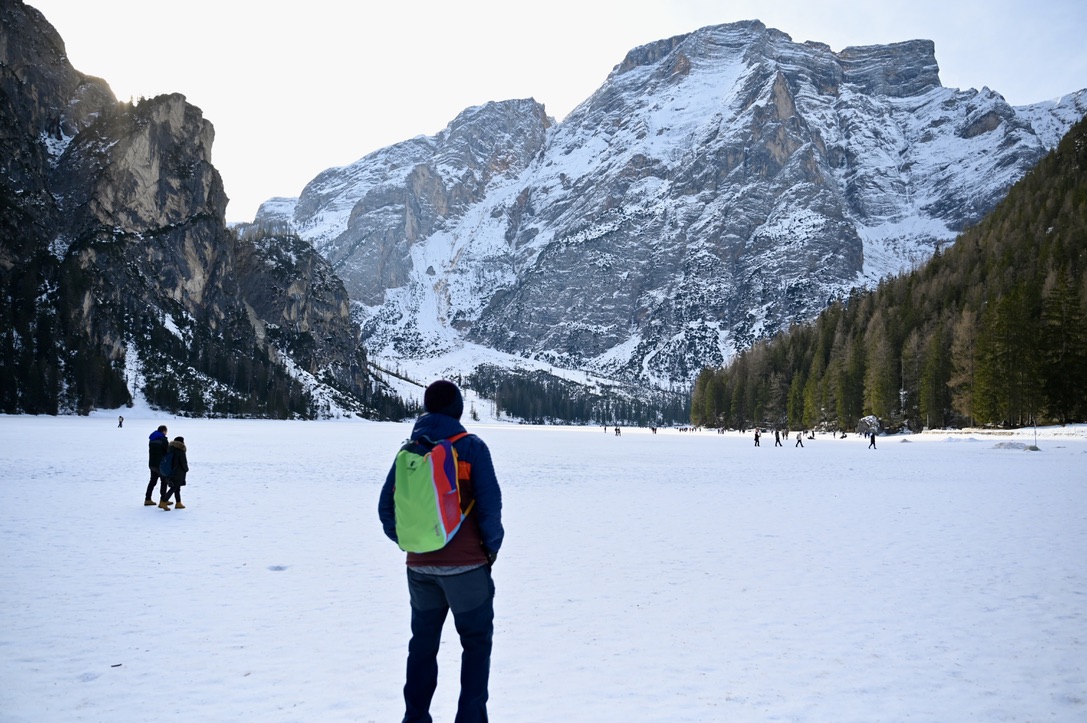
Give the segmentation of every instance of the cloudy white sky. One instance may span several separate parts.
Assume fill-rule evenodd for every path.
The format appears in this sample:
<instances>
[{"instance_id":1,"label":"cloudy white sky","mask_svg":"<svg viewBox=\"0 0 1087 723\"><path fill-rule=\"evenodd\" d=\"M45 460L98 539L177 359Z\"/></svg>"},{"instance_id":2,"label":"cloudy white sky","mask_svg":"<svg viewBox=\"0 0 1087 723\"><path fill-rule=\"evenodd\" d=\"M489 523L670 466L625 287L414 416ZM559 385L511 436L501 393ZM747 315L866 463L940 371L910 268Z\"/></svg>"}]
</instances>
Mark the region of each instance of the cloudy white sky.
<instances>
[{"instance_id":1,"label":"cloudy white sky","mask_svg":"<svg viewBox=\"0 0 1087 723\"><path fill-rule=\"evenodd\" d=\"M376 149L421 134L436 134L464 108L491 100L534 97L559 121L592 93L630 48L709 25L756 18L799 41L818 40L835 49L924 38L933 40L944 86L961 88L990 86L1015 105L1037 102L1087 87L1087 3L1082 0L916 0L906 3L864 0L550 0L533 4L493 0L414 0L406 2L191 0L168 2L131 0L29 0L59 30L76 69L106 79L120 100L180 91L217 129L212 160L222 174L229 198L228 221L251 221L260 203L274 196L297 196L308 181L325 168L345 165Z\"/></svg>"}]
</instances>

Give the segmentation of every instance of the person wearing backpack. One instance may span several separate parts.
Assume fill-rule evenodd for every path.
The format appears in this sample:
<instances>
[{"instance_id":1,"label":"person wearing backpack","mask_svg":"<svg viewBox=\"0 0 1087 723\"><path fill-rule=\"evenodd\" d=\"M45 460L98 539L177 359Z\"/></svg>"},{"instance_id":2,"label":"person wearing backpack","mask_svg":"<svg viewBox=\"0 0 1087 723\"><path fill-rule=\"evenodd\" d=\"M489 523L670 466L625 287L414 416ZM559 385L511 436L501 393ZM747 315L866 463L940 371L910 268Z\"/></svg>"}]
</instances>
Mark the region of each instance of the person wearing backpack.
<instances>
[{"instance_id":1,"label":"person wearing backpack","mask_svg":"<svg viewBox=\"0 0 1087 723\"><path fill-rule=\"evenodd\" d=\"M160 481L160 500L166 496L167 486L167 480L159 474L159 466L168 449L169 441L166 435L167 431L166 425L161 425L150 434L148 443L149 455L150 480L146 488L144 506L155 506L152 496L156 482Z\"/></svg>"},{"instance_id":2,"label":"person wearing backpack","mask_svg":"<svg viewBox=\"0 0 1087 723\"><path fill-rule=\"evenodd\" d=\"M464 404L460 389L450 381L438 380L424 391L424 414L415 422L409 442L397 456L399 461L413 441L439 449L439 442L452 439L452 448L456 453L462 520L444 547L427 552L407 552L406 563L411 609L411 631L406 670L404 723L430 722L429 706L437 685L437 657L443 624L451 609L462 648L460 686L456 723L473 723L487 720L486 708L493 633L493 601L495 590L491 573L505 534L501 520L501 492L487 445L475 435L467 434L460 422ZM404 548L398 537L397 462L388 474L380 494L378 512L385 534Z\"/></svg>"},{"instance_id":3,"label":"person wearing backpack","mask_svg":"<svg viewBox=\"0 0 1087 723\"><path fill-rule=\"evenodd\" d=\"M183 437L177 436L170 444L165 460L170 458L170 468L169 473L166 477L169 487L168 491L160 500L159 507L170 512L170 497L173 496L176 501L174 509L185 509L180 496L180 487L186 485L186 478L189 467L187 461L187 449Z\"/></svg>"}]
</instances>

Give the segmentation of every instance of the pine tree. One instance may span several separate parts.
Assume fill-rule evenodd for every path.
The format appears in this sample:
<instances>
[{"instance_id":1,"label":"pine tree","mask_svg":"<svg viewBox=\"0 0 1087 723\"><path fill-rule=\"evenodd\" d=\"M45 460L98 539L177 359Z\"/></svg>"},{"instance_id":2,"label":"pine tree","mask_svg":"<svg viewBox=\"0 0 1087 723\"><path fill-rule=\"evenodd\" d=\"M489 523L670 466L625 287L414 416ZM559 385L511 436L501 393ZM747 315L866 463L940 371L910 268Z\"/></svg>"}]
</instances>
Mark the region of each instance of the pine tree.
<instances>
[{"instance_id":1,"label":"pine tree","mask_svg":"<svg viewBox=\"0 0 1087 723\"><path fill-rule=\"evenodd\" d=\"M919 397L919 412L923 426L929 428L942 427L947 424L947 415L950 410L950 396L948 381L951 373L950 366L950 357L944 324L939 324L929 337L924 349L924 355L918 393Z\"/></svg>"},{"instance_id":2,"label":"pine tree","mask_svg":"<svg viewBox=\"0 0 1087 723\"><path fill-rule=\"evenodd\" d=\"M806 425L805 403L804 398L805 380L802 374L795 373L789 387L788 398L788 407L787 414L790 427L797 428L810 428L815 425Z\"/></svg>"},{"instance_id":3,"label":"pine tree","mask_svg":"<svg viewBox=\"0 0 1087 723\"><path fill-rule=\"evenodd\" d=\"M826 387L826 377L822 359L816 355L811 372L807 378L803 391L803 424L805 428L814 428L818 426L824 426L827 420L825 413L827 402L825 393Z\"/></svg>"},{"instance_id":4,"label":"pine tree","mask_svg":"<svg viewBox=\"0 0 1087 723\"><path fill-rule=\"evenodd\" d=\"M897 362L884 325L881 311L874 316L865 335L864 408L869 414L873 414L882 419L889 419L898 405L896 375Z\"/></svg>"},{"instance_id":5,"label":"pine tree","mask_svg":"<svg viewBox=\"0 0 1087 723\"><path fill-rule=\"evenodd\" d=\"M1059 273L1055 284L1043 300L1041 333L1042 363L1046 401L1050 414L1063 424L1087 409L1087 385L1083 384L1087 376L1087 325L1079 296L1069 281L1067 273L1062 269Z\"/></svg>"},{"instance_id":6,"label":"pine tree","mask_svg":"<svg viewBox=\"0 0 1087 723\"><path fill-rule=\"evenodd\" d=\"M974 399L976 375L976 344L978 327L977 314L972 310L964 309L952 327L952 335L950 358L951 373L947 385L951 394L952 409L966 419L968 424L973 425L975 417L974 408Z\"/></svg>"}]
</instances>

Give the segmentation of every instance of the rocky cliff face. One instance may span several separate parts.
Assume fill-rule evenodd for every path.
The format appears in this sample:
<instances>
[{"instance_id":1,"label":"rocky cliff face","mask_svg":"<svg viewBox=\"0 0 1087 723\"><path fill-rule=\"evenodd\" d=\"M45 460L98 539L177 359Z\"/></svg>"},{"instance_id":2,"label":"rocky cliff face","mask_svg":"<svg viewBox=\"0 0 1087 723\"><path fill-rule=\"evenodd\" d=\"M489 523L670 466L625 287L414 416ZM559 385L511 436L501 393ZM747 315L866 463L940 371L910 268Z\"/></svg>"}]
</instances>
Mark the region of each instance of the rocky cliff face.
<instances>
[{"instance_id":1,"label":"rocky cliff face","mask_svg":"<svg viewBox=\"0 0 1087 723\"><path fill-rule=\"evenodd\" d=\"M0 407L6 412L51 412L120 406L140 397L167 409L202 414L312 415L344 408L364 411L373 392L344 288L323 258L294 236L267 232L240 237L225 227L226 198L220 176L211 163L212 125L180 95L166 95L132 104L117 103L105 82L77 73L68 62L61 39L40 13L18 1L0 5L0 141L3 145L0 179L0 319L0 358L9 378L0 391Z\"/></svg>"},{"instance_id":2,"label":"rocky cliff face","mask_svg":"<svg viewBox=\"0 0 1087 723\"><path fill-rule=\"evenodd\" d=\"M544 146L547 130L552 123L538 103L528 100L491 103L464 111L445 130L433 137L420 137L386 148L349 166L326 171L309 183L298 199L281 199L266 203L257 222L287 221L333 263L354 298L368 305L380 304L387 289L408 285L412 268L410 247L446 229L482 200L491 186L519 176Z\"/></svg>"},{"instance_id":3,"label":"rocky cliff face","mask_svg":"<svg viewBox=\"0 0 1087 723\"><path fill-rule=\"evenodd\" d=\"M262 206L257 222L287 222L331 260L358 306L367 343L383 355L427 359L474 343L524 359L664 385L688 382L703 366L720 364L756 339L816 314L831 298L923 261L939 246L982 217L1087 109L1084 90L1054 102L1013 109L997 92L943 88L932 42L923 40L834 51L820 43L795 44L786 34L754 21L704 29L631 50L598 91L557 125L531 100L470 108L435 138L418 138L372 154L345 168L328 170L308 185L299 199L276 199Z\"/></svg>"}]
</instances>

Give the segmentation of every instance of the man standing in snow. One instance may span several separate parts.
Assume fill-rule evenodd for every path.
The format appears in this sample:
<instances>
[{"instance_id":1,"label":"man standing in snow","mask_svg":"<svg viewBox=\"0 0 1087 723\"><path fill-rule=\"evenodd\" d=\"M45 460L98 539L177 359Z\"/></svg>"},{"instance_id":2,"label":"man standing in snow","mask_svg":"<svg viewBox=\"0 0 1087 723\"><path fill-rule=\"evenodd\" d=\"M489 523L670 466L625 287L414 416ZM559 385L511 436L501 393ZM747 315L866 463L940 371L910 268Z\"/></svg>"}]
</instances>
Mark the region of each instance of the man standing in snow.
<instances>
[{"instance_id":1,"label":"man standing in snow","mask_svg":"<svg viewBox=\"0 0 1087 723\"><path fill-rule=\"evenodd\" d=\"M456 723L471 723L487 721L488 683L493 634L493 590L492 568L505 535L501 520L501 494L488 447L476 435L466 435L452 443L467 479L460 479L462 506L469 513L454 536L443 548L432 552L407 554L407 576L411 607L411 628L404 695L406 710L403 723L430 722L429 706L437 685L437 656L443 624L451 609L462 646L461 685ZM442 379L430 385L424 393L425 414L416 421L410 438L434 441L453 438L465 432L459 420L463 412L463 397L454 383ZM379 516L386 535L396 542L395 463L388 474L379 498Z\"/></svg>"},{"instance_id":2,"label":"man standing in snow","mask_svg":"<svg viewBox=\"0 0 1087 723\"><path fill-rule=\"evenodd\" d=\"M161 425L150 434L148 446L149 454L150 480L146 488L144 506L151 506L155 504L152 499L155 483L160 480L159 465L168 450L169 441L166 435L167 429L166 425ZM165 498L167 491L167 480L162 477L160 491L160 499Z\"/></svg>"},{"instance_id":3,"label":"man standing in snow","mask_svg":"<svg viewBox=\"0 0 1087 723\"><path fill-rule=\"evenodd\" d=\"M870 434L870 441L869 448L876 449L876 431L873 429Z\"/></svg>"}]
</instances>

